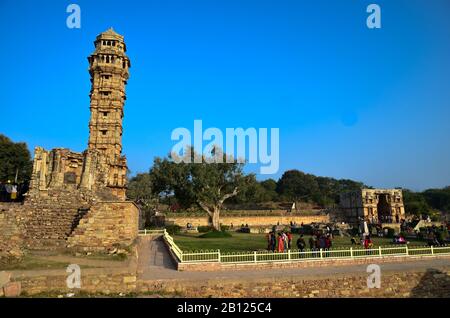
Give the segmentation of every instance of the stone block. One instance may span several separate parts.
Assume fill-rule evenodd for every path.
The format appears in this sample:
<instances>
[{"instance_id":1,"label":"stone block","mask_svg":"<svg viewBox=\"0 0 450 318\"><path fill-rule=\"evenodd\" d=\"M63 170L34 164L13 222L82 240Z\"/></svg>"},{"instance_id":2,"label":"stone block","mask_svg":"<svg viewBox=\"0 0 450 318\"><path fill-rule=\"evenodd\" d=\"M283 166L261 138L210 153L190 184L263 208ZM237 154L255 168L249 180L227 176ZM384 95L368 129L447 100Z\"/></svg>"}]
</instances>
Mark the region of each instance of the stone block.
<instances>
[{"instance_id":1,"label":"stone block","mask_svg":"<svg viewBox=\"0 0 450 318\"><path fill-rule=\"evenodd\" d=\"M3 292L5 297L16 297L20 296L21 292L21 283L19 282L8 282L3 288Z\"/></svg>"}]
</instances>

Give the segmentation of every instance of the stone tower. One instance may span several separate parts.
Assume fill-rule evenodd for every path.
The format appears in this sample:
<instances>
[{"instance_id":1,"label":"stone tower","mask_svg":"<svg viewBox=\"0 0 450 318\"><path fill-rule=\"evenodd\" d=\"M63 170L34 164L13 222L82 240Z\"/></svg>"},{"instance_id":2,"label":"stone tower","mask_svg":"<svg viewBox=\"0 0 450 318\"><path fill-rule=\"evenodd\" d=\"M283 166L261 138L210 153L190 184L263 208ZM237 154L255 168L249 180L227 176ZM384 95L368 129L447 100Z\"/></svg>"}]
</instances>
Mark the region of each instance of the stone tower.
<instances>
[{"instance_id":1,"label":"stone tower","mask_svg":"<svg viewBox=\"0 0 450 318\"><path fill-rule=\"evenodd\" d=\"M108 174L106 182L107 187L111 188L113 193L120 198L125 198L125 193L127 166L126 159L122 154L122 122L124 114L124 105L126 98L125 88L129 75L130 61L126 54L126 47L123 36L119 35L112 28L97 36L95 43L95 51L88 57L89 65L89 72L91 77L90 106L91 117L90 115L88 150L93 151L98 151L108 168Z\"/></svg>"}]
</instances>

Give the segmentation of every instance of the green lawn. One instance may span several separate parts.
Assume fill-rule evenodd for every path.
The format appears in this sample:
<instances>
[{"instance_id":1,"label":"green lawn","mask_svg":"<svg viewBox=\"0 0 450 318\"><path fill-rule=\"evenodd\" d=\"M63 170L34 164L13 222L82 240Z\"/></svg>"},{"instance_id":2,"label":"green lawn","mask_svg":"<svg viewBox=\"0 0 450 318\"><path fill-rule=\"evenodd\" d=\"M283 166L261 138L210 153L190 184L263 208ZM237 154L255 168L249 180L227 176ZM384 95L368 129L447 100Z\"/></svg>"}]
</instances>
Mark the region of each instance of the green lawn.
<instances>
[{"instance_id":1,"label":"green lawn","mask_svg":"<svg viewBox=\"0 0 450 318\"><path fill-rule=\"evenodd\" d=\"M219 249L223 252L252 251L259 250L265 250L267 246L266 234L251 234L234 232L230 232L233 236L230 238L203 238L197 237L202 234L179 234L174 236L175 243L184 251L215 250ZM347 248L351 246L350 237L335 237L333 240L333 250L342 247ZM387 246L392 245L392 239L386 238L373 237L374 247L380 246ZM410 241L409 247L410 246L418 245L423 246L427 244L422 241ZM299 235L294 235L293 240L294 245ZM309 236L304 236L305 241L308 245Z\"/></svg>"}]
</instances>

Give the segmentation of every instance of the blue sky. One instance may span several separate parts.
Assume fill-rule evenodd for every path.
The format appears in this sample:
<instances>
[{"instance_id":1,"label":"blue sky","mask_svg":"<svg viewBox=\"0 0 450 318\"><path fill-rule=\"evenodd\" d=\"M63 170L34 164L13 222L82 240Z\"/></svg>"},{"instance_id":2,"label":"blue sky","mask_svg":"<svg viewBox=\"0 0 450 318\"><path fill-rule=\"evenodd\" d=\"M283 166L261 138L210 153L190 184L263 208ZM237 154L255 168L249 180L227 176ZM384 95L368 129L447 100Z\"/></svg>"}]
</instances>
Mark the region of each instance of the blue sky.
<instances>
[{"instance_id":1,"label":"blue sky","mask_svg":"<svg viewBox=\"0 0 450 318\"><path fill-rule=\"evenodd\" d=\"M16 141L26 141L31 149L38 145L48 148L67 147L80 152L87 147L89 112L89 80L87 56L92 52L95 36L112 26L125 37L132 65L125 108L123 145L132 173L148 170L155 156L167 155L174 143L170 138L172 130L178 127L193 129L193 120L202 119L204 127L280 128L280 169L277 178L287 169L297 169L317 175L355 179L377 187L401 186L417 190L450 185L450 58L450 4L448 0L368 1L359 0L295 1L234 0L96 1L89 0L49 1L0 0L0 21L2 73L0 77L0 131ZM372 2L380 4L382 11L382 29L371 30L366 27L366 6ZM68 29L66 8L71 2L81 6L81 29ZM247 171L256 171L256 167L250 166Z\"/></svg>"}]
</instances>

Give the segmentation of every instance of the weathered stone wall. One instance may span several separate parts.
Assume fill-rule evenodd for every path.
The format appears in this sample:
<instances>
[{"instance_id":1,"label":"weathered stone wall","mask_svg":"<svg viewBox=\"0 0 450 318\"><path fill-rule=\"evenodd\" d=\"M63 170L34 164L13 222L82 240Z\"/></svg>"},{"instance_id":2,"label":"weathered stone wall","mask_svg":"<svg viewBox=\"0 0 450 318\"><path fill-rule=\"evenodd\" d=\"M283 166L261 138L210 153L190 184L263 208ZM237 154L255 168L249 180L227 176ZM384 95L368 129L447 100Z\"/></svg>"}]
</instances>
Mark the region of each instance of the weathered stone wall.
<instances>
[{"instance_id":1,"label":"weathered stone wall","mask_svg":"<svg viewBox=\"0 0 450 318\"><path fill-rule=\"evenodd\" d=\"M114 294L135 292L136 288L136 273L122 273L104 273L88 275L83 275L81 281L81 291L83 292L95 294ZM69 289L66 282L67 278L67 274L61 273L61 275L43 275L19 277L12 279L16 282L20 282L22 294L25 295L34 295L42 293L65 293L79 291L75 289Z\"/></svg>"},{"instance_id":2,"label":"weathered stone wall","mask_svg":"<svg viewBox=\"0 0 450 318\"><path fill-rule=\"evenodd\" d=\"M382 272L380 288L368 289L367 284L367 273L360 273L314 276L281 277L261 279L237 279L233 278L223 279L212 278L207 280L184 279L154 280L139 280L135 273L129 272L113 272L103 273L95 271L84 270L81 281L81 290L68 289L66 284L67 274L49 275L13 275L12 281L20 284L22 295L34 295L42 293L65 293L77 291L94 294L143 293L159 294L167 296L196 297L246 297L265 298L278 297L301 298L376 297L450 297L450 267L426 270Z\"/></svg>"},{"instance_id":3,"label":"weathered stone wall","mask_svg":"<svg viewBox=\"0 0 450 318\"><path fill-rule=\"evenodd\" d=\"M380 297L450 297L450 268L439 270L396 272L389 272L381 274L381 288L368 289L367 284L367 274L351 274L315 277L280 277L260 280L232 279L212 279L208 281L156 281L138 282L138 292L159 291L166 294L171 293L183 297L225 297L238 298L242 297L261 298L281 297L298 298Z\"/></svg>"},{"instance_id":4,"label":"weathered stone wall","mask_svg":"<svg viewBox=\"0 0 450 318\"><path fill-rule=\"evenodd\" d=\"M93 205L80 221L78 226L68 239L69 247L86 251L102 251L109 250L118 246L128 246L133 243L137 236L139 228L139 209L133 202L99 202Z\"/></svg>"},{"instance_id":5,"label":"weathered stone wall","mask_svg":"<svg viewBox=\"0 0 450 318\"><path fill-rule=\"evenodd\" d=\"M65 247L67 238L78 224L79 219L83 216L84 210L89 208L89 204L81 195L78 191L67 189L60 189L58 190L48 190L45 195L37 197L32 196L26 200L20 211L16 211L17 216L21 216L19 222L23 230L26 246L31 249L49 248L58 247Z\"/></svg>"},{"instance_id":6,"label":"weathered stone wall","mask_svg":"<svg viewBox=\"0 0 450 318\"><path fill-rule=\"evenodd\" d=\"M291 221L299 225L302 223L307 224L315 222L321 222L328 223L329 219L328 215L319 215L315 216L247 216L237 217L223 216L220 218L221 224L229 226L233 225L234 228L240 227L243 224L247 224L250 226L271 226L279 224L284 225L289 225ZM193 226L207 226L209 221L209 216L201 217L193 217L170 217L166 218L166 223L172 223L184 227L190 222Z\"/></svg>"},{"instance_id":7,"label":"weathered stone wall","mask_svg":"<svg viewBox=\"0 0 450 318\"><path fill-rule=\"evenodd\" d=\"M7 204L0 204L0 265L3 264L20 261L23 255L23 238L22 233L17 223L15 216L10 211L21 206L18 204L13 204L9 203Z\"/></svg>"}]
</instances>

